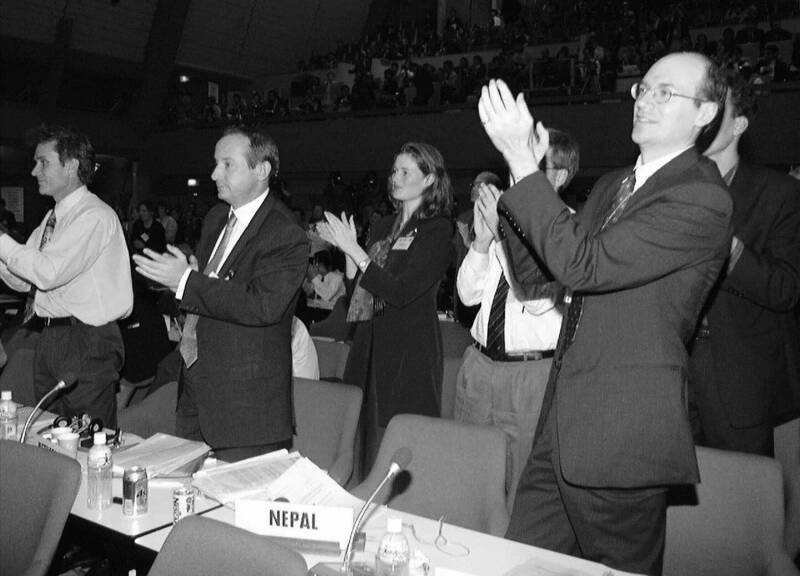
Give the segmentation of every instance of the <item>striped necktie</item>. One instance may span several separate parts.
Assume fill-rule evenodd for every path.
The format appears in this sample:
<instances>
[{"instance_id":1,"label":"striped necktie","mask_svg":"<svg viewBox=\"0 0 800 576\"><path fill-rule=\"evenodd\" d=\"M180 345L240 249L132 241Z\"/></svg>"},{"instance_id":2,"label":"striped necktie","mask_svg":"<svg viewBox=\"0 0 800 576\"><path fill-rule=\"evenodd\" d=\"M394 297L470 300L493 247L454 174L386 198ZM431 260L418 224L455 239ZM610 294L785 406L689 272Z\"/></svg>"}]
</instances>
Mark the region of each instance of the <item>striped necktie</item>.
<instances>
[{"instance_id":1,"label":"striped necktie","mask_svg":"<svg viewBox=\"0 0 800 576\"><path fill-rule=\"evenodd\" d=\"M633 171L623 179L603 219L602 224L598 233L603 231L611 224L617 222L623 212L626 205L633 195L635 186L635 173ZM562 355L574 339L582 314L583 296L579 294L570 294L571 301L565 317L562 344Z\"/></svg>"},{"instance_id":2,"label":"striped necktie","mask_svg":"<svg viewBox=\"0 0 800 576\"><path fill-rule=\"evenodd\" d=\"M39 247L39 251L42 251L51 239L53 234L56 223L56 218L55 211L52 210L46 222ZM36 286L32 284L27 297L25 305L22 324L24 324L30 321L34 315L34 309L35 297L37 290Z\"/></svg>"},{"instance_id":3,"label":"striped necktie","mask_svg":"<svg viewBox=\"0 0 800 576\"><path fill-rule=\"evenodd\" d=\"M509 285L502 270L501 271L500 278L497 285L492 302L487 326L486 345L487 354L492 358L497 358L502 357L505 353L505 309L506 301L509 290Z\"/></svg>"},{"instance_id":4,"label":"striped necktie","mask_svg":"<svg viewBox=\"0 0 800 576\"><path fill-rule=\"evenodd\" d=\"M198 356L197 336L196 329L199 316L190 312L186 317L179 346L180 352L188 368L197 360ZM205 268L203 274L207 276L214 272L216 272L222 262L234 228L236 223L236 217L233 211L231 210L222 238L217 248Z\"/></svg>"}]
</instances>

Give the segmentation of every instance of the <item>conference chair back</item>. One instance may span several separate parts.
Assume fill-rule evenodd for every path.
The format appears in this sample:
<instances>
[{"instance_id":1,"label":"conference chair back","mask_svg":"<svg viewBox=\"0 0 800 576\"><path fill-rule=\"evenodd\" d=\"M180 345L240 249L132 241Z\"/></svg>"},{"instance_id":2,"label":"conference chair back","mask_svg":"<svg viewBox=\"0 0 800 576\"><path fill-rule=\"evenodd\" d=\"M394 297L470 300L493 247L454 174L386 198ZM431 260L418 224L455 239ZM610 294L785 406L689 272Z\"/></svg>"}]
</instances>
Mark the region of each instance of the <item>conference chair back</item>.
<instances>
[{"instance_id":1,"label":"conference chair back","mask_svg":"<svg viewBox=\"0 0 800 576\"><path fill-rule=\"evenodd\" d=\"M786 515L785 541L789 557L796 558L800 552L800 418L796 418L774 428L774 444L775 458L781 463L784 481L784 498Z\"/></svg>"},{"instance_id":2,"label":"conference chair back","mask_svg":"<svg viewBox=\"0 0 800 576\"><path fill-rule=\"evenodd\" d=\"M695 489L689 488L676 502L671 499L678 494L673 492L667 512L667 527L663 575L668 576L682 576L693 574L708 576L750 576L757 574L768 576L797 576L798 572L787 554L784 543L784 510L781 467L774 459L755 455L698 447L697 453L701 482Z\"/></svg>"},{"instance_id":3,"label":"conference chair back","mask_svg":"<svg viewBox=\"0 0 800 576\"><path fill-rule=\"evenodd\" d=\"M47 574L79 487L81 476L81 469L77 460L45 449L8 440L0 440L0 509L3 517L0 523L0 575L42 576Z\"/></svg>"},{"instance_id":4,"label":"conference chair back","mask_svg":"<svg viewBox=\"0 0 800 576\"><path fill-rule=\"evenodd\" d=\"M222 522L200 516L190 516L179 521L171 531L149 572L149 576L212 576L225 575L248 576L305 576L307 568L304 558L297 552L276 543L267 538Z\"/></svg>"},{"instance_id":5,"label":"conference chair back","mask_svg":"<svg viewBox=\"0 0 800 576\"><path fill-rule=\"evenodd\" d=\"M330 339L336 341L345 341L350 339L353 328L353 324L347 322L347 314L349 303L347 298L341 297L336 302L329 315L324 319L318 322L311 324L308 328L309 332L312 337L321 337Z\"/></svg>"},{"instance_id":6,"label":"conference chair back","mask_svg":"<svg viewBox=\"0 0 800 576\"><path fill-rule=\"evenodd\" d=\"M447 419L453 419L454 415L455 398L457 383L457 376L463 362L463 357L449 357L445 356L443 359L443 379L441 389L441 417Z\"/></svg>"},{"instance_id":7,"label":"conference chair back","mask_svg":"<svg viewBox=\"0 0 800 576\"><path fill-rule=\"evenodd\" d=\"M331 340L331 339L316 336L312 338L317 353L320 377L321 380L329 380L341 382L343 378L346 364L350 349L349 342Z\"/></svg>"},{"instance_id":8,"label":"conference chair back","mask_svg":"<svg viewBox=\"0 0 800 576\"><path fill-rule=\"evenodd\" d=\"M123 431L133 433L145 438L159 432L174 435L176 426L176 418L175 414L177 403L178 383L173 381L166 384L151 392L141 401L124 408L118 409L118 425Z\"/></svg>"},{"instance_id":9,"label":"conference chair back","mask_svg":"<svg viewBox=\"0 0 800 576\"><path fill-rule=\"evenodd\" d=\"M443 356L446 357L462 359L466 347L472 345L473 340L469 331L458 322L447 320L440 320L439 323L441 333Z\"/></svg>"},{"instance_id":10,"label":"conference chair back","mask_svg":"<svg viewBox=\"0 0 800 576\"><path fill-rule=\"evenodd\" d=\"M35 350L30 348L18 348L12 352L9 352L9 359L0 376L0 390L10 390L15 402L33 407L36 403L33 374Z\"/></svg>"},{"instance_id":11,"label":"conference chair back","mask_svg":"<svg viewBox=\"0 0 800 576\"><path fill-rule=\"evenodd\" d=\"M375 464L365 481L352 491L359 498L366 499L386 475L393 456L400 447L409 447L413 456L406 473L401 473L392 485L387 485L376 498L376 502L388 504L392 508L437 520L443 516L446 522L498 536L504 536L509 519L506 503L505 485L506 475L506 436L500 429L417 415L402 414L394 417L389 423L381 443Z\"/></svg>"},{"instance_id":12,"label":"conference chair back","mask_svg":"<svg viewBox=\"0 0 800 576\"><path fill-rule=\"evenodd\" d=\"M293 447L325 471L341 485L345 485L350 478L353 471L356 436L362 401L362 389L353 385L298 378L294 378L294 403L296 426L296 434L293 440Z\"/></svg>"}]
</instances>

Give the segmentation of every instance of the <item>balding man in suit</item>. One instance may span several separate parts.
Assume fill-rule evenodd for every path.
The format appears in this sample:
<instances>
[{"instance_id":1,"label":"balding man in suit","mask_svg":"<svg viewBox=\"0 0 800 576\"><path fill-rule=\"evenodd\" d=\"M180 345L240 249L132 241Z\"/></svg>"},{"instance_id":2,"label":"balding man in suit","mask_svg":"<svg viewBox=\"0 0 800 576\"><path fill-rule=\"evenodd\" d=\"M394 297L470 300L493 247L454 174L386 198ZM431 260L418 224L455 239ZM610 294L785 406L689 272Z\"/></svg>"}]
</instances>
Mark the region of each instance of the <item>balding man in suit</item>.
<instances>
[{"instance_id":1,"label":"balding man in suit","mask_svg":"<svg viewBox=\"0 0 800 576\"><path fill-rule=\"evenodd\" d=\"M661 574L664 548L667 485L698 482L698 468L685 406L687 346L704 300L724 262L730 243L731 199L713 163L700 155L693 143L715 120L726 91L718 68L702 54L675 53L656 62L631 92L634 98L632 138L641 152L635 166L601 176L583 209L574 216L537 166L548 145L548 130L533 121L522 96L515 99L500 80L484 88L478 109L488 135L507 162L515 185L500 198L499 207L517 280L524 285L547 280L536 260L570 292L534 444L519 485L507 537L638 573Z\"/></svg>"}]
</instances>

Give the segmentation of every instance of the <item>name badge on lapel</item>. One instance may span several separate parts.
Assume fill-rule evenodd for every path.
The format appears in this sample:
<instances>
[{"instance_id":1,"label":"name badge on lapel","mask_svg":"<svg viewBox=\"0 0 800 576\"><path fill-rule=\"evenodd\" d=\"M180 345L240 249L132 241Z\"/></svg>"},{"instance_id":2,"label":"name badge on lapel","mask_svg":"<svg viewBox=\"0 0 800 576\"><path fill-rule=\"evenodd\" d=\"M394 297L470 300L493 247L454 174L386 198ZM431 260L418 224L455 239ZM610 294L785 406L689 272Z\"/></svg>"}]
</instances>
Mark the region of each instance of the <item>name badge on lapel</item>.
<instances>
[{"instance_id":1,"label":"name badge on lapel","mask_svg":"<svg viewBox=\"0 0 800 576\"><path fill-rule=\"evenodd\" d=\"M392 250L408 250L414 239L417 231L416 228L407 235L398 238L392 247Z\"/></svg>"}]
</instances>

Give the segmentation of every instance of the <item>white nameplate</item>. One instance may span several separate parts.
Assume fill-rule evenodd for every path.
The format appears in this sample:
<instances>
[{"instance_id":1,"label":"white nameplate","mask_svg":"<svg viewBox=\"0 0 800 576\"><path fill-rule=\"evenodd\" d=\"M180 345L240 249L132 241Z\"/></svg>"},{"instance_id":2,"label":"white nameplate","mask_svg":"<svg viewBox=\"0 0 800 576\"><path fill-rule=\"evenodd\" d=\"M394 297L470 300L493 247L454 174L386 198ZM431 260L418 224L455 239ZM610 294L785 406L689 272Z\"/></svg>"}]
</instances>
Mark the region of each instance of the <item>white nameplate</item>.
<instances>
[{"instance_id":1,"label":"white nameplate","mask_svg":"<svg viewBox=\"0 0 800 576\"><path fill-rule=\"evenodd\" d=\"M316 506L261 500L241 499L235 501L235 525L239 527L261 535L329 542L338 542L342 549L346 547L353 521L353 509L345 507Z\"/></svg>"}]
</instances>

